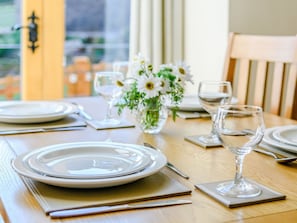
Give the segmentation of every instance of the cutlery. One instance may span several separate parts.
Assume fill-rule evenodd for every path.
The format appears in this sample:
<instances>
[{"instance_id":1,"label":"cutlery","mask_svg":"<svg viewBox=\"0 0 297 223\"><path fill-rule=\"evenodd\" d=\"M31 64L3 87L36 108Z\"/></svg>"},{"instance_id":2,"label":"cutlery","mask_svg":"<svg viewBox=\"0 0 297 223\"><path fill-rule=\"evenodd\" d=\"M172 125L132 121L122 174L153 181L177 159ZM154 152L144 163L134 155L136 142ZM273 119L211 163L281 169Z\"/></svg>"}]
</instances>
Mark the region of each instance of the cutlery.
<instances>
[{"instance_id":1,"label":"cutlery","mask_svg":"<svg viewBox=\"0 0 297 223\"><path fill-rule=\"evenodd\" d=\"M117 205L106 206L90 207L85 207L81 208L56 211L49 213L50 217L53 218L61 218L79 216L93 214L112 212L119 211L136 209L153 208L155 207L170 206L174 205L189 204L193 202L190 200L163 200L161 201L154 201L142 203L136 203Z\"/></svg>"},{"instance_id":2,"label":"cutlery","mask_svg":"<svg viewBox=\"0 0 297 223\"><path fill-rule=\"evenodd\" d=\"M62 127L46 128L42 128L28 129L10 130L4 131L0 131L0 135L20 134L29 133L45 132L60 131L80 130L86 127L84 126L76 126L74 127Z\"/></svg>"},{"instance_id":3,"label":"cutlery","mask_svg":"<svg viewBox=\"0 0 297 223\"><path fill-rule=\"evenodd\" d=\"M172 163L168 162L167 161L166 166L180 176L186 179L189 179L189 176L184 173L173 165ZM162 151L148 143L144 143L145 146L149 147L158 151L160 152Z\"/></svg>"},{"instance_id":4,"label":"cutlery","mask_svg":"<svg viewBox=\"0 0 297 223\"><path fill-rule=\"evenodd\" d=\"M253 149L256 153L257 152L268 155L272 157L279 163L287 163L292 162L296 160L297 160L297 156L290 156L288 157L275 152L274 152L261 148L258 147Z\"/></svg>"},{"instance_id":5,"label":"cutlery","mask_svg":"<svg viewBox=\"0 0 297 223\"><path fill-rule=\"evenodd\" d=\"M86 112L85 111L83 106L75 102L72 102L72 104L76 105L79 111L78 114L79 115L86 120L90 121L93 120L92 116L90 115Z\"/></svg>"}]
</instances>

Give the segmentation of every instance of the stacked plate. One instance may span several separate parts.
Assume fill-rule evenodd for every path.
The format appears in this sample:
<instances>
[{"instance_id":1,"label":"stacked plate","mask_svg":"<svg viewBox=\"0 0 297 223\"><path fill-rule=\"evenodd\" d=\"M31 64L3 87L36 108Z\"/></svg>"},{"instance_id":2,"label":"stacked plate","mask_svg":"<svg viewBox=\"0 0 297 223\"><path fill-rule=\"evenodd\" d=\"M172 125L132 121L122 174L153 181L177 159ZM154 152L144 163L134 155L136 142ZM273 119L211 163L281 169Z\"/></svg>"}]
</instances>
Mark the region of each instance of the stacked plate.
<instances>
[{"instance_id":1,"label":"stacked plate","mask_svg":"<svg viewBox=\"0 0 297 223\"><path fill-rule=\"evenodd\" d=\"M203 111L201 112L205 111L202 107L199 101L198 96L193 95L189 95L184 97L182 102L178 105L179 111L196 112ZM232 97L231 102L232 104L236 104L238 101L238 99L234 97ZM173 108L176 106L172 105L169 105L168 108Z\"/></svg>"},{"instance_id":2,"label":"stacked plate","mask_svg":"<svg viewBox=\"0 0 297 223\"><path fill-rule=\"evenodd\" d=\"M287 126L282 126L266 129L263 140L263 142L267 144L278 148L284 150L295 153L297 153L297 125L289 125Z\"/></svg>"},{"instance_id":3,"label":"stacked plate","mask_svg":"<svg viewBox=\"0 0 297 223\"><path fill-rule=\"evenodd\" d=\"M77 106L70 103L65 102L43 101L13 101L15 102L1 103L0 106L0 122L11 123L39 123L44 122L55 121L63 118L70 114L74 113L78 111Z\"/></svg>"},{"instance_id":4,"label":"stacked plate","mask_svg":"<svg viewBox=\"0 0 297 223\"><path fill-rule=\"evenodd\" d=\"M78 188L94 188L114 186L131 182L153 174L157 172L166 165L166 158L162 153L147 147L138 145L107 142L78 142L74 143L58 144L44 147L22 155L16 158L12 164L17 173L38 181L52 185L65 187Z\"/></svg>"}]
</instances>

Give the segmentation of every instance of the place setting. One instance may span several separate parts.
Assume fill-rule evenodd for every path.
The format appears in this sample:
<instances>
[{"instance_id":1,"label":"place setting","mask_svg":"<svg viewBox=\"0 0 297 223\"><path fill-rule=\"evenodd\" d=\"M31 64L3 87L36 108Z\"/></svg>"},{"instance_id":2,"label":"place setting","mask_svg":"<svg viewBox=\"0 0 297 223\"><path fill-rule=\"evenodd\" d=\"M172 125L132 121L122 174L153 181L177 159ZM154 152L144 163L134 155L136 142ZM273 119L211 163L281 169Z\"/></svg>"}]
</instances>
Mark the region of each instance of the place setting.
<instances>
[{"instance_id":1,"label":"place setting","mask_svg":"<svg viewBox=\"0 0 297 223\"><path fill-rule=\"evenodd\" d=\"M7 102L0 102L0 135L19 134L26 133L41 132L56 131L77 130L82 129L86 127L86 123L78 118L75 117L78 111L77 106L67 102L59 101L11 101Z\"/></svg>"},{"instance_id":2,"label":"place setting","mask_svg":"<svg viewBox=\"0 0 297 223\"><path fill-rule=\"evenodd\" d=\"M94 206L102 206L129 203L191 194L191 190L176 180L165 174L162 170L167 165L167 160L164 154L157 150L142 145L111 142L82 141L69 143L55 144L37 149L18 156L12 162L12 167L23 179L28 188L40 204L45 213L53 217L61 216L59 211L69 210ZM69 217L69 215L65 214L61 217ZM166 206L165 202L162 206Z\"/></svg>"},{"instance_id":3,"label":"place setting","mask_svg":"<svg viewBox=\"0 0 297 223\"><path fill-rule=\"evenodd\" d=\"M258 148L255 148L255 151L258 152L274 157L277 162L282 163L289 163L294 161L297 160L297 125L285 125L283 126L278 126L266 129L265 132L262 142L259 144Z\"/></svg>"},{"instance_id":4,"label":"place setting","mask_svg":"<svg viewBox=\"0 0 297 223\"><path fill-rule=\"evenodd\" d=\"M218 107L217 117L215 121L215 130L224 147L235 155L235 161L236 171L234 179L225 181L201 183L196 184L195 187L207 194L227 207L232 208L249 205L286 199L284 194L277 192L266 186L249 179L243 177L243 163L245 156L251 152L261 141L263 138L265 130L262 108L257 106L247 105L226 105Z\"/></svg>"}]
</instances>

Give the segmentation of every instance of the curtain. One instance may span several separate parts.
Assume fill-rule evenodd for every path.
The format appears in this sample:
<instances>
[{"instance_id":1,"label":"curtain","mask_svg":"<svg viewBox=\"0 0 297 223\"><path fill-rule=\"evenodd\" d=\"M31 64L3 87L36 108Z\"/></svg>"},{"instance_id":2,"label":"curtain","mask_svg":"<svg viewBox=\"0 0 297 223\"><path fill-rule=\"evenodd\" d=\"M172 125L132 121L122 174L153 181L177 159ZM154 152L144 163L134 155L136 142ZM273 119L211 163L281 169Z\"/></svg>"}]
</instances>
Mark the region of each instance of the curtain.
<instances>
[{"instance_id":1,"label":"curtain","mask_svg":"<svg viewBox=\"0 0 297 223\"><path fill-rule=\"evenodd\" d=\"M184 58L184 0L131 0L130 36L130 60L137 54L140 53L145 57L149 59L154 66L166 63L174 63L178 61L182 61Z\"/></svg>"}]
</instances>

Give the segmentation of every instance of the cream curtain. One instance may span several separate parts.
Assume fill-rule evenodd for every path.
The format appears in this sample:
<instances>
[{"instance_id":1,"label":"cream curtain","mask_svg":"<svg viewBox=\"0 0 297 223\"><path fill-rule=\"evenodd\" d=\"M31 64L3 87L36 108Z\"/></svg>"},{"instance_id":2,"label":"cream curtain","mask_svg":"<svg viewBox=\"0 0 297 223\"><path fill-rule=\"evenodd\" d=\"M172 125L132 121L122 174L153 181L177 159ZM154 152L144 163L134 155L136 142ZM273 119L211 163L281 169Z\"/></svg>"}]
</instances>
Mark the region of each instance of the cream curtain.
<instances>
[{"instance_id":1,"label":"cream curtain","mask_svg":"<svg viewBox=\"0 0 297 223\"><path fill-rule=\"evenodd\" d=\"M184 59L184 0L131 0L130 38L130 59L134 57L136 54L140 53L151 61L154 66L157 66L161 64L180 61Z\"/></svg>"}]
</instances>

